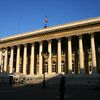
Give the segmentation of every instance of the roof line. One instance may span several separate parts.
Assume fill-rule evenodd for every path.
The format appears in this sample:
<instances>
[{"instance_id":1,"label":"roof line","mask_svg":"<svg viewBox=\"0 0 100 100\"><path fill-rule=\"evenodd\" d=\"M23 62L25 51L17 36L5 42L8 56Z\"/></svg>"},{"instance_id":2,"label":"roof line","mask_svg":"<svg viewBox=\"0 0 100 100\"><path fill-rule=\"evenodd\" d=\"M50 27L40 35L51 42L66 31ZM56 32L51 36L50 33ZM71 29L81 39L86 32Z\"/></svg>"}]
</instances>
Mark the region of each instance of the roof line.
<instances>
[{"instance_id":1,"label":"roof line","mask_svg":"<svg viewBox=\"0 0 100 100\"><path fill-rule=\"evenodd\" d=\"M4 38L1 38L1 41L9 40L14 39L19 37L23 37L27 36L34 35L47 32L54 31L58 29L68 28L69 27L79 25L87 24L88 23L100 21L100 17L94 17L96 18L91 18L78 21L68 23L60 25L49 27L48 27L44 29L35 30L30 32L27 32L19 34L12 36Z\"/></svg>"}]
</instances>

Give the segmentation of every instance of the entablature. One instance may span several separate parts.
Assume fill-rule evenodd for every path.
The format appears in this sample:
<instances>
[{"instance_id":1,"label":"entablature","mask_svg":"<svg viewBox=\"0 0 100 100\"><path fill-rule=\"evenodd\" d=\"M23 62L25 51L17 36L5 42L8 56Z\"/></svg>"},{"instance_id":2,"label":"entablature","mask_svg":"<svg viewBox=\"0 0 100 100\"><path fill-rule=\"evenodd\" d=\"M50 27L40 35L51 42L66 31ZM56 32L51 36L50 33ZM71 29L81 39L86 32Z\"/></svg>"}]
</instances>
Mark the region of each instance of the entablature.
<instances>
[{"instance_id":1,"label":"entablature","mask_svg":"<svg viewBox=\"0 0 100 100\"><path fill-rule=\"evenodd\" d=\"M45 40L55 39L59 38L72 36L77 35L77 36L81 34L93 33L98 32L100 31L100 18L96 18L98 19L92 19L76 22L72 23L59 26L49 28L35 31L23 34L21 34L11 37L5 38L0 40L0 48L5 47L17 45L29 43L37 42Z\"/></svg>"}]
</instances>

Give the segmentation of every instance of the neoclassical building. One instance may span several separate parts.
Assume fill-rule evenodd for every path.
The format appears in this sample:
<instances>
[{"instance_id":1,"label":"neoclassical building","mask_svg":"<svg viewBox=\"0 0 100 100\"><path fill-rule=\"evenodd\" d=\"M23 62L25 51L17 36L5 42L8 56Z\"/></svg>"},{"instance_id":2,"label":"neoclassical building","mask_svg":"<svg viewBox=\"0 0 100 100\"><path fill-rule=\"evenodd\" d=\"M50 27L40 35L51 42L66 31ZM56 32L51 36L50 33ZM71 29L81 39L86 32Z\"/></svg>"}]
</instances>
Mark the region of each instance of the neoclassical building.
<instances>
[{"instance_id":1,"label":"neoclassical building","mask_svg":"<svg viewBox=\"0 0 100 100\"><path fill-rule=\"evenodd\" d=\"M48 75L59 74L64 73L62 74L68 75L73 74L71 75L92 74L99 74L100 72L100 17L96 17L98 18L93 18L79 21L66 24L57 26L44 28L39 30L24 33L9 37L3 38L0 39L0 66L1 64L0 72L3 73L22 73L28 75L43 75L43 71L44 72Z\"/></svg>"}]
</instances>

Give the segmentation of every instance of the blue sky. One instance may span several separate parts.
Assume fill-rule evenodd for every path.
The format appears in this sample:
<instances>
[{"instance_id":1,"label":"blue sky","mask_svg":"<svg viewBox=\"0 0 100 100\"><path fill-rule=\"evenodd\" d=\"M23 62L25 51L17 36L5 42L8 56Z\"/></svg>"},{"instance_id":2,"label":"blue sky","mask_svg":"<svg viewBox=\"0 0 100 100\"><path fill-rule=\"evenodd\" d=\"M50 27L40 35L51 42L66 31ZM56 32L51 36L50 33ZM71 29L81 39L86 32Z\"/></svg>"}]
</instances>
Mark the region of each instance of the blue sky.
<instances>
[{"instance_id":1,"label":"blue sky","mask_svg":"<svg viewBox=\"0 0 100 100\"><path fill-rule=\"evenodd\" d=\"M49 19L48 26L53 26L62 24L75 21L81 20L89 18L97 17L100 16L100 0L0 0L0 38L2 38L14 35L25 32L28 32L39 29L44 27L44 22L45 16L48 16L48 21Z\"/></svg>"}]
</instances>

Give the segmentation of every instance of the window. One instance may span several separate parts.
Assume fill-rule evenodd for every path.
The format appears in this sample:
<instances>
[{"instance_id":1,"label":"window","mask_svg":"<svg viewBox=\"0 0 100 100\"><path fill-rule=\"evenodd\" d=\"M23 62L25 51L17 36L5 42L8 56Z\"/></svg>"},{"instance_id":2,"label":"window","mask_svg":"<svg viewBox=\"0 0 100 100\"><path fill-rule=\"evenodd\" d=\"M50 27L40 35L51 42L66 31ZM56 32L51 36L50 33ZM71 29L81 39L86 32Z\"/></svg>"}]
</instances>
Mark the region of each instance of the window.
<instances>
[{"instance_id":1,"label":"window","mask_svg":"<svg viewBox=\"0 0 100 100\"><path fill-rule=\"evenodd\" d=\"M65 62L63 60L61 63L61 72L65 72Z\"/></svg>"},{"instance_id":2,"label":"window","mask_svg":"<svg viewBox=\"0 0 100 100\"><path fill-rule=\"evenodd\" d=\"M53 61L52 66L52 72L56 72L56 63L57 62Z\"/></svg>"},{"instance_id":3,"label":"window","mask_svg":"<svg viewBox=\"0 0 100 100\"><path fill-rule=\"evenodd\" d=\"M39 71L39 66L37 66L36 68L36 72L38 75Z\"/></svg>"}]
</instances>

